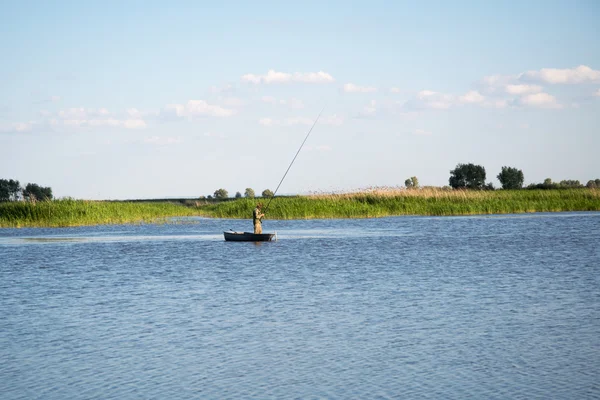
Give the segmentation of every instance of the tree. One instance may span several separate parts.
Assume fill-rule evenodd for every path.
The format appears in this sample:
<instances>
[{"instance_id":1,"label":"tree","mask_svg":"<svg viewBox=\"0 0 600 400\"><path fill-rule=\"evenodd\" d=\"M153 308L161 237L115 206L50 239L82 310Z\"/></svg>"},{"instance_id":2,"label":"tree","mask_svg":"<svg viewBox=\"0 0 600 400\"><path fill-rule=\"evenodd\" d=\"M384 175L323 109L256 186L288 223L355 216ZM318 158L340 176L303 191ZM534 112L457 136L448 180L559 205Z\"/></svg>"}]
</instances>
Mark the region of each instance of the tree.
<instances>
[{"instance_id":1,"label":"tree","mask_svg":"<svg viewBox=\"0 0 600 400\"><path fill-rule=\"evenodd\" d=\"M25 199L29 201L44 201L53 199L52 190L50 187L42 187L37 184L33 183L28 183L22 192Z\"/></svg>"},{"instance_id":2,"label":"tree","mask_svg":"<svg viewBox=\"0 0 600 400\"><path fill-rule=\"evenodd\" d=\"M254 198L255 196L255 191L251 188L246 188L245 191L244 196L247 198Z\"/></svg>"},{"instance_id":3,"label":"tree","mask_svg":"<svg viewBox=\"0 0 600 400\"><path fill-rule=\"evenodd\" d=\"M561 188L582 188L583 186L580 182L579 180L564 180L559 183Z\"/></svg>"},{"instance_id":4,"label":"tree","mask_svg":"<svg viewBox=\"0 0 600 400\"><path fill-rule=\"evenodd\" d=\"M214 198L221 200L229 198L228 197L228 191L222 188L220 188L214 192Z\"/></svg>"},{"instance_id":5,"label":"tree","mask_svg":"<svg viewBox=\"0 0 600 400\"><path fill-rule=\"evenodd\" d=\"M589 180L586 185L586 187L591 188L600 188L600 179L596 179L594 180Z\"/></svg>"},{"instance_id":6,"label":"tree","mask_svg":"<svg viewBox=\"0 0 600 400\"><path fill-rule=\"evenodd\" d=\"M236 191L235 198L241 198L242 196L242 194L238 191L237 193Z\"/></svg>"},{"instance_id":7,"label":"tree","mask_svg":"<svg viewBox=\"0 0 600 400\"><path fill-rule=\"evenodd\" d=\"M486 173L484 166L475 165L470 163L468 164L458 164L456 168L450 171L451 175L449 181L450 186L455 189L467 188L472 189L482 189L485 184Z\"/></svg>"},{"instance_id":8,"label":"tree","mask_svg":"<svg viewBox=\"0 0 600 400\"><path fill-rule=\"evenodd\" d=\"M274 195L272 191L268 189L265 189L262 193L262 197L273 197Z\"/></svg>"},{"instance_id":9,"label":"tree","mask_svg":"<svg viewBox=\"0 0 600 400\"><path fill-rule=\"evenodd\" d=\"M405 180L405 187L408 188L418 188L419 186L418 178L415 176L412 177Z\"/></svg>"},{"instance_id":10,"label":"tree","mask_svg":"<svg viewBox=\"0 0 600 400\"><path fill-rule=\"evenodd\" d=\"M22 191L19 181L11 179L10 180L0 179L0 201L14 201L18 200Z\"/></svg>"},{"instance_id":11,"label":"tree","mask_svg":"<svg viewBox=\"0 0 600 400\"><path fill-rule=\"evenodd\" d=\"M512 167L503 166L500 173L497 175L497 179L499 180L502 185L502 189L520 189L523 187L524 179L524 175L522 171Z\"/></svg>"}]
</instances>

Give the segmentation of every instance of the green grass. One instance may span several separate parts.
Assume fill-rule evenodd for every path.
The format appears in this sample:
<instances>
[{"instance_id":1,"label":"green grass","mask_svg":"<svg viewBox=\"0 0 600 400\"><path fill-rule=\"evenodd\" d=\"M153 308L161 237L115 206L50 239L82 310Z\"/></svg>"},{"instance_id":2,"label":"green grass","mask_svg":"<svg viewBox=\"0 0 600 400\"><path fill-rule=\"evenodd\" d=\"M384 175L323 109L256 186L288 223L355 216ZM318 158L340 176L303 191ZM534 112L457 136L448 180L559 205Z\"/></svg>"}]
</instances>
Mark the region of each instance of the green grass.
<instances>
[{"instance_id":1,"label":"green grass","mask_svg":"<svg viewBox=\"0 0 600 400\"><path fill-rule=\"evenodd\" d=\"M348 218L366 218L402 215L422 215L437 216L539 212L580 211L600 211L600 190L596 189L495 191L449 191L437 189L426 189L422 190L398 190L348 194L287 197L278 197L273 200L267 212L267 218L274 219ZM202 206L199 209L202 215L221 218L249 218L257 201L246 199L238 200Z\"/></svg>"},{"instance_id":2,"label":"green grass","mask_svg":"<svg viewBox=\"0 0 600 400\"><path fill-rule=\"evenodd\" d=\"M402 215L421 215L438 216L538 212L583 211L600 211L600 189L521 190L515 191L465 191L434 189L417 190L374 190L360 193L283 197L274 198L267 212L267 219L288 219L369 218ZM156 222L170 217L199 215L208 217L250 219L256 203L261 200L266 205L268 200L243 198L221 202L178 201L174 203L163 201L114 202L108 201L60 200L36 203L16 202L0 203L0 227L52 227L149 222Z\"/></svg>"},{"instance_id":3,"label":"green grass","mask_svg":"<svg viewBox=\"0 0 600 400\"><path fill-rule=\"evenodd\" d=\"M198 213L193 209L180 204L175 204L166 202L148 203L72 200L53 200L33 203L25 202L12 202L0 203L0 227L59 227L89 225L134 223L139 222L154 222L168 217L197 215Z\"/></svg>"}]
</instances>

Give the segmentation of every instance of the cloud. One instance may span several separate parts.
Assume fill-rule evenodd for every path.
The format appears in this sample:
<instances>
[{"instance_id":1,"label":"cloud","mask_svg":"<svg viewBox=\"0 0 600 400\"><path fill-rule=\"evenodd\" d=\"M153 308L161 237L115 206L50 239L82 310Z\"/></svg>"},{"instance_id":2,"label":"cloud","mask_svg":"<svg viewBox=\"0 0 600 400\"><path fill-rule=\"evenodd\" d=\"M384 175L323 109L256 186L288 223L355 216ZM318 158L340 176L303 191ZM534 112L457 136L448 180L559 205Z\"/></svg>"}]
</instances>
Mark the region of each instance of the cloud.
<instances>
[{"instance_id":1,"label":"cloud","mask_svg":"<svg viewBox=\"0 0 600 400\"><path fill-rule=\"evenodd\" d=\"M432 132L427 130L421 129L417 129L413 132L415 135L422 136L431 136L432 134Z\"/></svg>"},{"instance_id":2,"label":"cloud","mask_svg":"<svg viewBox=\"0 0 600 400\"><path fill-rule=\"evenodd\" d=\"M331 114L333 115L323 117L319 120L318 124L321 123L325 125L335 126L339 126L343 124L345 119L341 116L336 115L338 114Z\"/></svg>"},{"instance_id":3,"label":"cloud","mask_svg":"<svg viewBox=\"0 0 600 400\"><path fill-rule=\"evenodd\" d=\"M265 117L258 120L259 124L267 127L280 126L284 126L282 127L301 125L308 126L312 126L315 120L305 117L293 117L282 119L274 119L269 117ZM317 124L336 126L343 125L344 119L336 114L328 116L324 116L320 118Z\"/></svg>"},{"instance_id":4,"label":"cloud","mask_svg":"<svg viewBox=\"0 0 600 400\"><path fill-rule=\"evenodd\" d=\"M451 95L436 92L428 90L424 90L417 93L416 98L415 104L417 108L438 109L445 110L443 109L448 109L453 105L454 101L454 97Z\"/></svg>"},{"instance_id":5,"label":"cloud","mask_svg":"<svg viewBox=\"0 0 600 400\"><path fill-rule=\"evenodd\" d=\"M167 137L151 136L153 137L148 137L143 140L144 143L148 144L161 146L179 144L183 142L182 138L180 137Z\"/></svg>"},{"instance_id":6,"label":"cloud","mask_svg":"<svg viewBox=\"0 0 600 400\"><path fill-rule=\"evenodd\" d=\"M235 97L226 97L220 100L221 103L226 106L231 107L241 107L245 105L246 103L243 99Z\"/></svg>"},{"instance_id":7,"label":"cloud","mask_svg":"<svg viewBox=\"0 0 600 400\"><path fill-rule=\"evenodd\" d=\"M235 91L235 89L231 84L227 84L225 85L220 87L218 86L211 86L209 89L210 92L215 94L226 93L230 93Z\"/></svg>"},{"instance_id":8,"label":"cloud","mask_svg":"<svg viewBox=\"0 0 600 400\"><path fill-rule=\"evenodd\" d=\"M541 93L531 94L521 97L519 101L521 105L529 106L537 108L553 108L551 109L563 108L557 101L555 97L546 93L542 92Z\"/></svg>"},{"instance_id":9,"label":"cloud","mask_svg":"<svg viewBox=\"0 0 600 400\"><path fill-rule=\"evenodd\" d=\"M348 83L343 85L343 91L347 93L369 93L374 92L377 90L375 87L361 86L356 85L352 83Z\"/></svg>"},{"instance_id":10,"label":"cloud","mask_svg":"<svg viewBox=\"0 0 600 400\"><path fill-rule=\"evenodd\" d=\"M22 133L31 132L35 123L36 122L31 121L29 122L21 122L13 123L5 125L0 125L0 133Z\"/></svg>"},{"instance_id":11,"label":"cloud","mask_svg":"<svg viewBox=\"0 0 600 400\"><path fill-rule=\"evenodd\" d=\"M165 107L165 111L179 117L187 117L189 118L199 116L229 117L235 114L235 111L230 109L224 108L216 105L212 105L203 100L190 100L185 104L170 104Z\"/></svg>"},{"instance_id":12,"label":"cloud","mask_svg":"<svg viewBox=\"0 0 600 400\"><path fill-rule=\"evenodd\" d=\"M520 75L521 78L545 82L552 84L576 84L588 82L591 83L595 83L600 82L600 70L595 70L585 65L581 65L577 67L569 69L564 69L544 68L538 71L528 71Z\"/></svg>"},{"instance_id":13,"label":"cloud","mask_svg":"<svg viewBox=\"0 0 600 400\"><path fill-rule=\"evenodd\" d=\"M144 129L147 125L143 118L145 114L135 108L130 108L126 110L127 118L119 118L104 108L97 109L80 107L62 110L58 112L58 118L51 118L49 121L50 125L56 127L61 126L73 128L90 127L120 127L128 129Z\"/></svg>"},{"instance_id":14,"label":"cloud","mask_svg":"<svg viewBox=\"0 0 600 400\"><path fill-rule=\"evenodd\" d=\"M505 88L506 93L514 95L523 95L527 94L538 93L544 89L538 85L516 84L507 84Z\"/></svg>"},{"instance_id":15,"label":"cloud","mask_svg":"<svg viewBox=\"0 0 600 400\"><path fill-rule=\"evenodd\" d=\"M309 83L329 83L334 81L334 78L329 74L323 71L302 73L302 72L289 73L276 71L271 69L265 75L246 74L241 77L242 81L255 84L278 84L294 82Z\"/></svg>"},{"instance_id":16,"label":"cloud","mask_svg":"<svg viewBox=\"0 0 600 400\"><path fill-rule=\"evenodd\" d=\"M485 97L481 95L478 91L469 91L464 95L459 97L459 101L462 103L466 103L470 104L477 103L482 103L485 99Z\"/></svg>"},{"instance_id":17,"label":"cloud","mask_svg":"<svg viewBox=\"0 0 600 400\"><path fill-rule=\"evenodd\" d=\"M284 105L289 107L293 109L300 109L304 108L304 104L301 100L294 98L288 99L290 100L282 99L278 99L272 96L264 96L260 98L263 102L274 105Z\"/></svg>"},{"instance_id":18,"label":"cloud","mask_svg":"<svg viewBox=\"0 0 600 400\"><path fill-rule=\"evenodd\" d=\"M272 126L276 124L276 121L270 118L262 118L258 121L260 125L267 126Z\"/></svg>"},{"instance_id":19,"label":"cloud","mask_svg":"<svg viewBox=\"0 0 600 400\"><path fill-rule=\"evenodd\" d=\"M389 89L389 92L394 93L401 93L401 89L400 89L396 87L393 87Z\"/></svg>"},{"instance_id":20,"label":"cloud","mask_svg":"<svg viewBox=\"0 0 600 400\"><path fill-rule=\"evenodd\" d=\"M600 89L597 89L596 92L593 93L593 96L600 97Z\"/></svg>"}]
</instances>

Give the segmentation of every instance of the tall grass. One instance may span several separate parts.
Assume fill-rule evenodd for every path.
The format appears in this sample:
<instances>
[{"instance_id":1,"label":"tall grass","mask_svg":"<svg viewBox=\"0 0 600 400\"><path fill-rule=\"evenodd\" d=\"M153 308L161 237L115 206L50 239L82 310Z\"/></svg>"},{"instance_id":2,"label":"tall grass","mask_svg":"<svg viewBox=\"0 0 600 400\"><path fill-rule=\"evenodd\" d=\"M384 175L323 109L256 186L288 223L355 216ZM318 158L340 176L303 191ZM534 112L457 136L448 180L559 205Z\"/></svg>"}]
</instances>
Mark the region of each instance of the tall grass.
<instances>
[{"instance_id":1,"label":"tall grass","mask_svg":"<svg viewBox=\"0 0 600 400\"><path fill-rule=\"evenodd\" d=\"M375 189L356 193L326 194L274 198L267 212L267 219L368 218L401 215L428 215L433 216L572 211L600 211L600 189L523 190L513 191L464 191L430 188L417 190L395 189ZM186 204L166 202L115 202L105 201L59 200L33 203L23 202L12 202L0 203L0 227L53 227L144 222L151 222L169 217L199 215L211 217L249 219L258 199L242 198L218 203L193 201Z\"/></svg>"},{"instance_id":2,"label":"tall grass","mask_svg":"<svg viewBox=\"0 0 600 400\"><path fill-rule=\"evenodd\" d=\"M364 218L400 215L425 215L436 216L541 212L576 211L600 211L600 190L596 189L491 191L469 191L432 189L417 190L374 190L366 192L338 194L321 194L308 196L286 197L278 197L273 199L266 216L273 219L349 218ZM248 199L240 199L233 201L202 206L199 210L203 215L224 218L249 218L257 201Z\"/></svg>"},{"instance_id":3,"label":"tall grass","mask_svg":"<svg viewBox=\"0 0 600 400\"><path fill-rule=\"evenodd\" d=\"M175 216L186 216L199 214L193 209L182 205L165 202L151 203L118 202L74 200L54 200L33 203L27 202L10 202L0 203L0 227L57 227L104 224L114 224L155 221L158 219Z\"/></svg>"}]
</instances>

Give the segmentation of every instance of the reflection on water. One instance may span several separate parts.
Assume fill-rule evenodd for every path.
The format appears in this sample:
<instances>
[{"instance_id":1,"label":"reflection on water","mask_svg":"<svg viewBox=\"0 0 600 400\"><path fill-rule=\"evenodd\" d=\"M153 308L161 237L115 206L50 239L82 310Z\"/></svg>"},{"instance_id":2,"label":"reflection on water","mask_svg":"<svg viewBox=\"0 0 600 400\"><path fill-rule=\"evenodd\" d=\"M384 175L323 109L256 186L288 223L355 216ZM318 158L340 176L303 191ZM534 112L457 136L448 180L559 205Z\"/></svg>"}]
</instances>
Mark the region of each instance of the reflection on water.
<instances>
[{"instance_id":1,"label":"reflection on water","mask_svg":"<svg viewBox=\"0 0 600 400\"><path fill-rule=\"evenodd\" d=\"M223 241L223 230L248 231L250 221L193 219L177 224L0 230L0 387L1 399L280 398L599 398L600 350L600 213L570 213L447 218L409 217L356 220L264 221L263 230L278 233L278 242L240 243Z\"/></svg>"}]
</instances>

